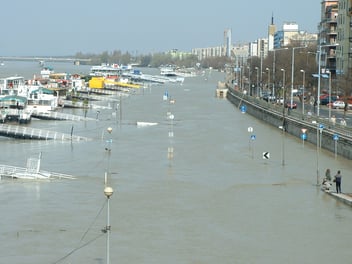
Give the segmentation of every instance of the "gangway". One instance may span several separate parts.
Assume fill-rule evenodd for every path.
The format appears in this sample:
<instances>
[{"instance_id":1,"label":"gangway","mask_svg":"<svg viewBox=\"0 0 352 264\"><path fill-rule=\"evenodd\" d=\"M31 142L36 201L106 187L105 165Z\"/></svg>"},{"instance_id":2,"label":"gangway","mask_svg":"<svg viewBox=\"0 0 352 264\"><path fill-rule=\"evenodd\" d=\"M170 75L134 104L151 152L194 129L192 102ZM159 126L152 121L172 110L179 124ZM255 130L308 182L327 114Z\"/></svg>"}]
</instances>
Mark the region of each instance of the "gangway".
<instances>
[{"instance_id":1,"label":"gangway","mask_svg":"<svg viewBox=\"0 0 352 264\"><path fill-rule=\"evenodd\" d=\"M42 140L54 140L69 141L67 140L76 141L89 141L89 138L59 132L41 129L12 125L0 124L0 136L15 138L25 139Z\"/></svg>"}]
</instances>

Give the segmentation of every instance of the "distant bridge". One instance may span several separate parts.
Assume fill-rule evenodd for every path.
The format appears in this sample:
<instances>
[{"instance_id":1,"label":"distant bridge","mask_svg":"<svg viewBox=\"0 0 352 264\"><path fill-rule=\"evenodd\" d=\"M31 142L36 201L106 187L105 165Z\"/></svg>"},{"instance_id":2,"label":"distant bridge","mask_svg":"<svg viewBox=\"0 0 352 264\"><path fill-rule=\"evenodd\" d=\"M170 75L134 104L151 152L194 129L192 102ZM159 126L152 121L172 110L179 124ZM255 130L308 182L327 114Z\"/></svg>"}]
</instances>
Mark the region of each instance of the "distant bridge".
<instances>
[{"instance_id":1,"label":"distant bridge","mask_svg":"<svg viewBox=\"0 0 352 264\"><path fill-rule=\"evenodd\" d=\"M90 59L71 58L69 57L43 57L25 56L0 56L0 60L3 61L39 61L37 62L43 61L47 61L66 62L81 62L83 61L88 62L92 60Z\"/></svg>"}]
</instances>

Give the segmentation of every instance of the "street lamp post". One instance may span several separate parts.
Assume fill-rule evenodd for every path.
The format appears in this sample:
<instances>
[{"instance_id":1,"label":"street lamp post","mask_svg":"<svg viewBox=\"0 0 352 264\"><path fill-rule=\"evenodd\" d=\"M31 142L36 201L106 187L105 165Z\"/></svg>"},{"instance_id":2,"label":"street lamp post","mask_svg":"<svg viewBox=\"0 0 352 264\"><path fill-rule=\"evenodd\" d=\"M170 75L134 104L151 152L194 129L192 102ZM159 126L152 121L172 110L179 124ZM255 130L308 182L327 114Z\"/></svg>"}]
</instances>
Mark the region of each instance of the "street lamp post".
<instances>
[{"instance_id":1,"label":"street lamp post","mask_svg":"<svg viewBox=\"0 0 352 264\"><path fill-rule=\"evenodd\" d=\"M248 66L247 65L248 71L248 86L249 86L248 88L249 90L248 89L249 95L252 95L251 90L251 68Z\"/></svg>"},{"instance_id":2,"label":"street lamp post","mask_svg":"<svg viewBox=\"0 0 352 264\"><path fill-rule=\"evenodd\" d=\"M304 110L305 104L305 70L301 69L300 72L302 72L303 78L302 76L303 80L302 83L303 87L302 102L302 119L304 119L305 109Z\"/></svg>"},{"instance_id":3,"label":"street lamp post","mask_svg":"<svg viewBox=\"0 0 352 264\"><path fill-rule=\"evenodd\" d=\"M286 165L285 164L285 129L286 125L285 116L285 101L286 97L285 80L285 69L281 69L281 70L283 74L283 100L284 98L283 107L283 116L282 133L282 166Z\"/></svg>"},{"instance_id":4,"label":"street lamp post","mask_svg":"<svg viewBox=\"0 0 352 264\"><path fill-rule=\"evenodd\" d=\"M113 192L113 188L106 186L104 189L104 193L107 199L107 223L105 231L106 231L107 235L107 239L106 244L107 242L106 249L106 263L109 264L110 262L110 251L109 253L110 245L110 232L111 228L110 223L110 204L109 206L110 197L112 196Z\"/></svg>"},{"instance_id":5,"label":"street lamp post","mask_svg":"<svg viewBox=\"0 0 352 264\"><path fill-rule=\"evenodd\" d=\"M268 82L267 86L269 89L270 85L270 69L268 68L266 68L266 70L268 73L268 81L266 82ZM272 97L272 93L270 97L269 96L270 100L267 101L271 101Z\"/></svg>"},{"instance_id":6,"label":"street lamp post","mask_svg":"<svg viewBox=\"0 0 352 264\"><path fill-rule=\"evenodd\" d=\"M292 109L293 101L293 97L294 81L294 68L295 60L294 56L295 52L295 49L302 49L307 47L305 46L301 46L303 47L293 47L292 50L292 57L291 64L292 62L291 69L291 91L290 102L290 106Z\"/></svg>"},{"instance_id":7,"label":"street lamp post","mask_svg":"<svg viewBox=\"0 0 352 264\"><path fill-rule=\"evenodd\" d=\"M332 45L319 45L318 56L318 83L317 100L317 118L319 118L320 112L320 99L321 81L321 59L322 47L340 46L338 45L340 44L336 43Z\"/></svg>"},{"instance_id":8,"label":"street lamp post","mask_svg":"<svg viewBox=\"0 0 352 264\"><path fill-rule=\"evenodd\" d=\"M273 67L272 71L273 75L272 84L273 82L272 87L272 95L275 96L275 84L276 80L275 76L276 70L276 51L285 50L289 49L286 46L285 48L277 49L273 49Z\"/></svg>"},{"instance_id":9,"label":"street lamp post","mask_svg":"<svg viewBox=\"0 0 352 264\"><path fill-rule=\"evenodd\" d=\"M329 106L329 116L328 114L329 119L328 119L330 124L331 120L331 106L332 108L331 103L331 73L330 69L328 73L329 75L329 102L328 100Z\"/></svg>"},{"instance_id":10,"label":"street lamp post","mask_svg":"<svg viewBox=\"0 0 352 264\"><path fill-rule=\"evenodd\" d=\"M256 89L257 97L259 97L259 86L258 88L259 82L259 69L260 68L256 67L255 68L257 72L257 78Z\"/></svg>"}]
</instances>

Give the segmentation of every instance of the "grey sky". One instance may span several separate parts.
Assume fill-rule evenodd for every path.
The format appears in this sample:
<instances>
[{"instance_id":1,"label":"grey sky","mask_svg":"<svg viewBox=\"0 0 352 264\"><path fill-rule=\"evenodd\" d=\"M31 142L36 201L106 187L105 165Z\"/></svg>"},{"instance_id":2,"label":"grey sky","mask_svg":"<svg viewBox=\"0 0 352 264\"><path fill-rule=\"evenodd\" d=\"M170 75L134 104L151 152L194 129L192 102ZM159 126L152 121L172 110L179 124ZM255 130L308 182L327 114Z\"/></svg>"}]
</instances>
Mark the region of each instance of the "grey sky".
<instances>
[{"instance_id":1,"label":"grey sky","mask_svg":"<svg viewBox=\"0 0 352 264\"><path fill-rule=\"evenodd\" d=\"M143 54L166 51L174 48L185 51L189 51L193 48L216 46L223 44L223 31L227 28L232 28L232 43L239 43L249 42L262 37L267 37L267 28L271 20L272 12L277 29L281 29L284 22L297 22L300 30L305 30L311 33L316 33L320 17L320 0L265 0L240 1L234 0L202 1L181 0L173 1L150 0L146 1L136 0L132 1L106 0L95 1L71 0L50 1L46 0L14 0L3 2L0 18L2 36L2 43L0 47L0 56L20 56L24 55L37 56L48 56L72 55L77 52L88 53L100 53L104 51L111 52L115 50L128 51L133 54Z\"/></svg>"}]
</instances>

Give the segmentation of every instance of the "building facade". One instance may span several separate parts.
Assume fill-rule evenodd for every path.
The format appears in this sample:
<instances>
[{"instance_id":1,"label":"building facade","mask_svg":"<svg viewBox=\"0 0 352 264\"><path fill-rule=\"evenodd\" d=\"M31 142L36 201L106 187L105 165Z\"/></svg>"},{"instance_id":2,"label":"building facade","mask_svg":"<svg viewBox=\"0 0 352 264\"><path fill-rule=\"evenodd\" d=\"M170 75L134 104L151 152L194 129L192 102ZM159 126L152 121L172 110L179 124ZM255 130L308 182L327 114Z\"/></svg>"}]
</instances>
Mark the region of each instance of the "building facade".
<instances>
[{"instance_id":1,"label":"building facade","mask_svg":"<svg viewBox=\"0 0 352 264\"><path fill-rule=\"evenodd\" d=\"M340 44L337 48L336 75L344 74L351 74L352 70L352 22L351 18L352 14L352 0L340 0L338 4L339 6L338 10L337 25L337 42Z\"/></svg>"},{"instance_id":2,"label":"building facade","mask_svg":"<svg viewBox=\"0 0 352 264\"><path fill-rule=\"evenodd\" d=\"M338 6L339 1L333 0L325 0L321 2L321 20L318 27L318 51L321 51L320 58L321 71L324 72L330 71L332 78L336 78L337 58L336 53L337 46L339 45L337 41L337 36Z\"/></svg>"}]
</instances>

